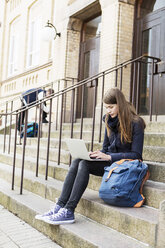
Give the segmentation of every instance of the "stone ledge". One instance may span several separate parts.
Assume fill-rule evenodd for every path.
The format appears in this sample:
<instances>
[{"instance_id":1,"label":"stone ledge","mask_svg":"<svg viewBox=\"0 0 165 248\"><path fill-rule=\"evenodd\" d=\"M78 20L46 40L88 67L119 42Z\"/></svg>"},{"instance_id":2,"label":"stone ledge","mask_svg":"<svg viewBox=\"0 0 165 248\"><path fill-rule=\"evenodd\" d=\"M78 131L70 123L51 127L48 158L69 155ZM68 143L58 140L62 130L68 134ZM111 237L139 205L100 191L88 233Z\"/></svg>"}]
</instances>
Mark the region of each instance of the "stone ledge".
<instances>
[{"instance_id":1,"label":"stone ledge","mask_svg":"<svg viewBox=\"0 0 165 248\"><path fill-rule=\"evenodd\" d=\"M139 209L131 208L125 208L115 207L105 204L98 196L98 192L95 192L92 190L87 189L85 192L76 209L79 213L97 222L106 226L114 229L122 233L149 244L154 245L155 241L154 239L157 225L158 211L155 209L147 207L143 207ZM52 201L59 196L62 189L62 182L58 181L59 180L49 178L49 180L45 181L43 176L35 177L34 174L26 171L24 173L24 190L25 194L27 190L46 198ZM20 169L16 169L15 184L20 186ZM3 179L10 180L11 176L7 173L7 174L3 173Z\"/></svg>"},{"instance_id":2,"label":"stone ledge","mask_svg":"<svg viewBox=\"0 0 165 248\"><path fill-rule=\"evenodd\" d=\"M69 225L52 226L41 221L35 220L34 218L36 214L44 212L48 209L51 202L47 200L37 196L29 192L24 192L24 195L19 195L17 190L13 192L9 189L9 185L2 180L1 179L0 186L0 203L9 210L28 223L40 231L48 236L53 240L63 247L69 248L67 247L75 248L79 247L84 248L91 248L100 247L109 248L109 244L111 244L111 248L120 248L122 242L122 248L143 248L148 247L148 245L137 241L126 236L113 230L90 220L80 215L76 214L76 223Z\"/></svg>"}]
</instances>

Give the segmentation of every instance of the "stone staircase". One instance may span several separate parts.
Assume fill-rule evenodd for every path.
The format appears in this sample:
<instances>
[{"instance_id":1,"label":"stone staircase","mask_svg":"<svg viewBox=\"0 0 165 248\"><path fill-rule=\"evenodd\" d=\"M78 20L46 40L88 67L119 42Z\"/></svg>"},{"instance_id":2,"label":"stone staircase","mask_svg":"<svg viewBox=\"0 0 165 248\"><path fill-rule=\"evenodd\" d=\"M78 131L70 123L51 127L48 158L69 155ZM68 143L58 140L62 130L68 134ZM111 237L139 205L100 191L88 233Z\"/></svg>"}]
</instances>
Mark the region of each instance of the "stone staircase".
<instances>
[{"instance_id":1,"label":"stone staircase","mask_svg":"<svg viewBox=\"0 0 165 248\"><path fill-rule=\"evenodd\" d=\"M61 164L57 166L59 131L56 131L54 124L52 124L51 139L50 146L48 180L45 180L46 154L47 156L47 125L45 124L42 129L43 134L40 143L39 175L35 178L37 143L37 138L27 138L26 148L24 177L23 188L23 195L19 194L20 181L22 161L22 145L17 145L15 180L15 190L11 191L11 186L14 140L13 133L11 139L11 153L2 153L3 145L3 137L1 134L0 145L0 203L25 221L48 236L62 247L83 247L126 248L136 248L151 247L161 248L165 247L165 236L163 236L162 231L163 202L165 199L165 123L153 123L147 125L145 136L145 144L143 156L149 167L151 176L144 187L144 194L146 198L145 205L140 209L115 207L105 204L98 196L98 191L101 181L101 177L96 177L91 175L88 187L76 209L76 223L68 225L53 226L45 223L34 218L37 213L41 213L48 210L55 200L60 194L64 180L68 170L68 165L70 156L65 143L64 138L70 136L70 124L64 124L63 127L61 158ZM86 121L84 125L83 138L86 142L87 147L90 151L91 131L91 124ZM98 149L102 146L98 141L98 130L96 126L95 136L94 149ZM74 137L79 138L80 123L74 123ZM8 136L5 141L8 143Z\"/></svg>"}]
</instances>

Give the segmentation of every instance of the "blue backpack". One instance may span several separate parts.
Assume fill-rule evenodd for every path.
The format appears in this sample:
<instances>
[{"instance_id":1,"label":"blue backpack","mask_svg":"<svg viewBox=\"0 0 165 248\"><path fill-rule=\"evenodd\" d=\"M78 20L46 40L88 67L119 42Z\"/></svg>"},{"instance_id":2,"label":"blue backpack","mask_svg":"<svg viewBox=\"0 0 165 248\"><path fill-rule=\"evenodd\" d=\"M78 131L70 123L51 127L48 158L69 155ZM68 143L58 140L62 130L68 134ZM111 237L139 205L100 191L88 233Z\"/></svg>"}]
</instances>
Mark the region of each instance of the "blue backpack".
<instances>
[{"instance_id":1,"label":"blue backpack","mask_svg":"<svg viewBox=\"0 0 165 248\"><path fill-rule=\"evenodd\" d=\"M141 207L144 202L145 198L142 193L143 186L145 181L149 178L149 174L148 167L146 164L141 161L137 160L124 160L124 159L117 162L115 162L110 166L104 168L105 172L104 173L101 185L99 190L99 194L100 198L104 200L107 203L111 205L123 207Z\"/></svg>"},{"instance_id":2,"label":"blue backpack","mask_svg":"<svg viewBox=\"0 0 165 248\"><path fill-rule=\"evenodd\" d=\"M31 123L27 123L27 126L26 137L37 137L38 131L38 123L32 122ZM24 136L24 130L25 126L23 124L21 127L21 133L20 137L23 138Z\"/></svg>"}]
</instances>

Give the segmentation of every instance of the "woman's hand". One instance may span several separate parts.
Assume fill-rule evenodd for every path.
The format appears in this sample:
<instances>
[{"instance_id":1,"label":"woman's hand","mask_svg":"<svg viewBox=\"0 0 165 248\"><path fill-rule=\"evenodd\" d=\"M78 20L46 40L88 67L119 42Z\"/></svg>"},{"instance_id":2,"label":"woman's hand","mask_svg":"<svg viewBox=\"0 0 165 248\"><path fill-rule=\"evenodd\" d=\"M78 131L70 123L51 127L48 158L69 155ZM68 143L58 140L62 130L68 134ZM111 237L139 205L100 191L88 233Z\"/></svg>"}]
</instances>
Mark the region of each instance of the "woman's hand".
<instances>
[{"instance_id":1,"label":"woman's hand","mask_svg":"<svg viewBox=\"0 0 165 248\"><path fill-rule=\"evenodd\" d=\"M98 151L90 152L89 151L89 156L92 158L101 159L109 161L111 160L111 156L107 154L100 152L102 151L96 150Z\"/></svg>"}]
</instances>

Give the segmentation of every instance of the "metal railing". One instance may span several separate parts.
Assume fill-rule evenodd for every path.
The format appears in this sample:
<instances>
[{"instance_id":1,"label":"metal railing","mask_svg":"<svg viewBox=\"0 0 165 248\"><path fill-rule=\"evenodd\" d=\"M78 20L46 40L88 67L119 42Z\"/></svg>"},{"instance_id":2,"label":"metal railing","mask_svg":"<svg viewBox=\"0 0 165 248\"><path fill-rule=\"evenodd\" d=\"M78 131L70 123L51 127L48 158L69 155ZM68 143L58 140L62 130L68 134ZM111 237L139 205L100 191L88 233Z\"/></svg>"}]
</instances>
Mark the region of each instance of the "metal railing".
<instances>
[{"instance_id":1,"label":"metal railing","mask_svg":"<svg viewBox=\"0 0 165 248\"><path fill-rule=\"evenodd\" d=\"M49 83L43 84L42 86L36 87L33 91L32 89L31 93L36 91L37 90L41 89L45 90L47 88L54 88L55 83L56 84L59 84L61 82L65 82L67 85L67 82L74 80L72 79L77 80L76 78L68 77L66 78L58 79ZM4 107L10 104L10 105L14 104L14 102L18 100L19 98L20 100L20 95L18 95L14 97L10 100L5 101L1 103L0 102L0 107L1 109L4 105ZM25 93L24 96L28 95L28 93ZM13 110L14 109L10 109L11 113Z\"/></svg>"},{"instance_id":2,"label":"metal railing","mask_svg":"<svg viewBox=\"0 0 165 248\"><path fill-rule=\"evenodd\" d=\"M13 114L21 110L22 109L24 109L24 107L18 107L16 103L19 100L20 103L20 95L19 95L9 100L5 101L0 104L1 112L3 108L5 109L5 113L0 113L0 117L5 116L4 127L4 150L3 150L5 153L5 145L6 127L8 123L9 125L9 139L10 141L11 135L12 121L13 121L12 119ZM37 87L33 89L31 89L30 93L36 92L37 91L41 89L41 90L45 90L49 88L56 89L57 87L57 92L59 91L61 83L62 84L66 85L70 82L77 81L77 79L75 78L68 77L64 79L59 79L54 81L50 83L45 84L40 87ZM24 97L27 96L28 96L29 93L25 93L27 92L23 93ZM9 142L8 153L10 153L10 142ZM58 124L56 121L56 129L58 128ZM38 104L37 99L33 104L34 106L34 103ZM9 124L8 122L8 116L10 116ZM56 108L58 109L58 100ZM57 111L57 115L56 119L58 119L58 113ZM16 106L14 110L14 105ZM1 124L2 126L2 122L1 120ZM14 113L12 114L10 113ZM36 112L37 114L37 111ZM35 118L36 120L36 117Z\"/></svg>"},{"instance_id":3,"label":"metal railing","mask_svg":"<svg viewBox=\"0 0 165 248\"><path fill-rule=\"evenodd\" d=\"M152 121L152 108L154 77L155 69L155 65L160 59L153 57L144 55L135 59L131 59L109 69L96 75L78 82L73 79L71 85L62 89L58 88L58 91L41 100L38 100L27 106L16 110L4 113L5 118L10 117L10 120L15 116L15 125L18 121L18 117L23 111L25 115L24 136L23 134L22 154L21 177L20 192L21 195L23 191L24 170L26 145L27 139L27 133L28 113L30 109L39 108L39 113L35 120L38 124L37 148L36 161L36 168L35 175L38 177L40 152L40 142L42 135L42 123L41 119L42 115L42 110L41 105L46 102L49 103L49 117L46 154L45 180L48 180L48 174L50 149L52 118L52 111L56 113L55 130L58 130L58 149L57 164L61 164L61 146L62 142L63 126L68 108L70 113L68 122L70 123L70 138L74 138L74 127L76 108L76 102L78 97L81 97L81 108L79 138L83 139L84 109L84 103L86 102L85 87L89 84L95 82L93 89L93 113L91 118L92 124L92 128L90 140L90 149L93 150L94 141L101 142L102 136L102 127L103 105L102 99L105 91L105 83L110 80L114 80L114 85L122 90L124 86L123 82L126 77L128 82L128 72L129 70L130 80L129 102L130 100L135 106L138 113L139 102L140 82L140 69L142 64L145 63L151 65L150 99L149 109L150 119ZM17 151L17 142L18 138L17 131L17 125L15 126L13 149L13 161L12 184L12 189L14 189L15 172ZM7 121L5 119L3 152L6 152ZM8 136L8 153L10 153L11 139L11 126L12 122L10 122ZM95 130L96 124L98 125L97 140L96 139L96 134ZM97 98L98 88L99 90L99 94L102 98ZM77 95L80 88L81 95ZM96 112L96 107L100 110ZM127 73L125 78L125 69ZM67 107L70 102L70 108ZM71 160L71 156L68 162L68 164ZM71 98L71 102L67 100ZM56 100L56 104L52 103ZM97 116L97 123L96 120L96 114Z\"/></svg>"}]
</instances>

